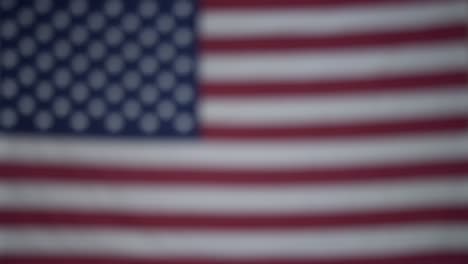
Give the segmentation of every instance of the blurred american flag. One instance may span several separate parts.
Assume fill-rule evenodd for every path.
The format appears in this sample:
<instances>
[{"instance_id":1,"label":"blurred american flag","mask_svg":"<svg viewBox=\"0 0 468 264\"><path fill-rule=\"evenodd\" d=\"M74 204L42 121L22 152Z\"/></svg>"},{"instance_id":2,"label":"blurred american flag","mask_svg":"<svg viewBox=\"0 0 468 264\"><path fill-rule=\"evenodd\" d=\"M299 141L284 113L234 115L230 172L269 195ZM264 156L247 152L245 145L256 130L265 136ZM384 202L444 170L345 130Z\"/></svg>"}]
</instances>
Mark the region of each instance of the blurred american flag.
<instances>
[{"instance_id":1,"label":"blurred american flag","mask_svg":"<svg viewBox=\"0 0 468 264\"><path fill-rule=\"evenodd\" d=\"M208 263L310 263L343 264L468 263L468 55L467 15L468 1L394 0L226 0L178 1L4 0L0 1L0 263Z\"/></svg>"}]
</instances>

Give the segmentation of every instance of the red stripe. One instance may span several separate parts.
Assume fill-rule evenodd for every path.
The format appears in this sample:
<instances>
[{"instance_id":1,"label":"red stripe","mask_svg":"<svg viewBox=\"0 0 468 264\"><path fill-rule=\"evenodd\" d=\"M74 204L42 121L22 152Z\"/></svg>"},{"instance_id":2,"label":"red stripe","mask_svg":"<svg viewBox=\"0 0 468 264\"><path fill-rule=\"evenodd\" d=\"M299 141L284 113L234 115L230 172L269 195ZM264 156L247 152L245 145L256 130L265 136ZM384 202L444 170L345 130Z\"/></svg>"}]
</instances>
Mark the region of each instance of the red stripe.
<instances>
[{"instance_id":1,"label":"red stripe","mask_svg":"<svg viewBox=\"0 0 468 264\"><path fill-rule=\"evenodd\" d=\"M468 116L457 116L459 117L438 118L396 121L381 121L362 123L354 122L350 124L313 125L270 127L240 126L232 127L213 124L209 124L202 128L201 132L204 138L209 139L248 140L257 140L286 139L290 140L297 139L328 139L356 137L361 137L384 136L402 134L421 134L439 132L465 131L468 127Z\"/></svg>"},{"instance_id":2,"label":"red stripe","mask_svg":"<svg viewBox=\"0 0 468 264\"><path fill-rule=\"evenodd\" d=\"M453 251L451 252L441 252L437 253L425 252L422 253L402 256L394 255L396 254L376 257L365 257L361 256L349 257L337 256L322 259L318 258L297 258L292 257L270 258L258 258L253 257L246 259L233 258L185 257L148 258L105 256L76 255L60 256L48 256L34 255L30 254L21 256L16 255L0 255L0 262L7 264L104 264L464 264L468 263L468 253Z\"/></svg>"},{"instance_id":3,"label":"red stripe","mask_svg":"<svg viewBox=\"0 0 468 264\"><path fill-rule=\"evenodd\" d=\"M314 214L284 215L252 215L246 214L228 215L152 214L135 214L92 212L58 211L30 211L0 210L0 225L7 226L28 226L32 225L51 226L95 227L136 228L170 229L211 230L229 230L250 229L254 230L279 229L309 229L342 228L396 224L426 223L443 222L463 222L468 223L468 207L466 208L443 208L421 209L378 212L327 214L320 215Z\"/></svg>"},{"instance_id":4,"label":"red stripe","mask_svg":"<svg viewBox=\"0 0 468 264\"><path fill-rule=\"evenodd\" d=\"M375 6L393 4L405 4L415 2L419 2L422 4L430 2L434 2L434 0L377 0L379 1L371 0L201 0L200 3L202 10L219 9L226 9L230 10L234 9L245 8L251 9L256 8L264 9L273 8L305 8L310 7L316 8L339 7L346 7L360 5L370 5Z\"/></svg>"},{"instance_id":5,"label":"red stripe","mask_svg":"<svg viewBox=\"0 0 468 264\"><path fill-rule=\"evenodd\" d=\"M306 169L271 170L249 170L235 169L223 170L193 169L189 170L177 169L137 169L110 167L92 167L57 165L41 165L14 163L0 163L0 180L32 180L61 181L80 181L125 183L168 184L211 184L215 185L236 184L258 184L262 185L269 184L315 184L352 183L378 181L422 179L456 177L466 177L468 172L468 160L458 160L456 161L438 161L422 163L414 163L404 164L345 167L340 168L334 167L319 169L314 168Z\"/></svg>"},{"instance_id":6,"label":"red stripe","mask_svg":"<svg viewBox=\"0 0 468 264\"><path fill-rule=\"evenodd\" d=\"M401 44L414 43L423 43L439 41L461 40L466 39L466 34L467 26L463 24L455 25L434 28L393 32L367 33L321 37L317 36L293 37L276 37L254 38L228 39L217 39L209 38L201 40L201 51L207 53L251 52L256 53L264 51L281 51L295 49L318 50L324 50L342 48L351 48L367 46L393 46Z\"/></svg>"},{"instance_id":7,"label":"red stripe","mask_svg":"<svg viewBox=\"0 0 468 264\"><path fill-rule=\"evenodd\" d=\"M394 91L442 90L453 85L462 85L464 89L468 83L468 74L465 70L458 71L431 73L419 74L404 76L395 76L373 77L366 79L334 80L336 79L316 81L263 82L233 83L221 83L211 82L202 84L201 92L204 97L220 97L224 96L228 97L239 96L262 96L307 95L322 96L329 95L344 94L365 93L369 92L376 93Z\"/></svg>"}]
</instances>

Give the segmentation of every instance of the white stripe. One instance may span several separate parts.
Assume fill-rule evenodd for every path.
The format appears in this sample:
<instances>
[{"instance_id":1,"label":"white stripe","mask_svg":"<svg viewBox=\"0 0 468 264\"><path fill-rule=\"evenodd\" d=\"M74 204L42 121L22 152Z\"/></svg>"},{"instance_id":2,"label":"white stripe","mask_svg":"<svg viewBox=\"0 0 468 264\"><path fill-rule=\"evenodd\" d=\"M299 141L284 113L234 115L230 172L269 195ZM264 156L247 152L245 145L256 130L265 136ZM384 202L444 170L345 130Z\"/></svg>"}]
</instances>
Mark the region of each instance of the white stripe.
<instances>
[{"instance_id":1,"label":"white stripe","mask_svg":"<svg viewBox=\"0 0 468 264\"><path fill-rule=\"evenodd\" d=\"M386 75L420 73L428 71L447 70L452 69L456 70L465 69L468 64L468 52L465 42L458 41L438 44L396 46L391 47L366 49L351 49L329 52L300 51L280 52L243 53L215 54L206 54L201 61L201 77L204 82L217 81L241 82L252 81L273 81L323 79L358 78L367 77L375 75Z\"/></svg>"},{"instance_id":2,"label":"white stripe","mask_svg":"<svg viewBox=\"0 0 468 264\"><path fill-rule=\"evenodd\" d=\"M211 10L204 13L201 19L201 33L204 38L235 38L250 37L307 35L312 34L319 35L367 32L377 32L428 27L434 25L445 25L465 22L467 1L434 1L423 4L419 3L404 4L375 7L376 6L350 8L350 7L327 9L304 9L254 10L244 9L232 11Z\"/></svg>"},{"instance_id":3,"label":"white stripe","mask_svg":"<svg viewBox=\"0 0 468 264\"><path fill-rule=\"evenodd\" d=\"M167 231L135 230L90 229L82 230L57 228L49 229L42 228L0 229L0 251L7 254L27 256L29 254L61 255L66 254L89 255L136 256L141 257L174 256L181 257L186 256L193 257L202 256L243 258L248 257L316 257L335 258L340 257L392 255L428 251L432 252L449 251L468 251L468 225L405 225L356 230L292 231L244 232L240 231L228 232L204 231L200 232L190 231L173 232Z\"/></svg>"},{"instance_id":4,"label":"white stripe","mask_svg":"<svg viewBox=\"0 0 468 264\"><path fill-rule=\"evenodd\" d=\"M367 210L417 208L464 205L468 204L468 175L463 178L451 178L447 175L447 179L441 180L427 180L412 181L406 180L393 182L358 184L267 186L213 186L147 185L139 184L126 185L107 183L103 184L91 183L57 183L25 182L0 182L0 204L2 208L31 209L91 209L102 211L145 212L161 212L226 213L269 213L306 212L341 212Z\"/></svg>"},{"instance_id":5,"label":"white stripe","mask_svg":"<svg viewBox=\"0 0 468 264\"><path fill-rule=\"evenodd\" d=\"M78 139L54 137L54 138L12 135L0 137L0 161L7 162L15 161L54 164L72 164L121 166L189 168L213 168L234 169L271 168L282 169L306 167L353 166L388 164L403 162L441 160L448 160L468 157L468 137L466 131L457 133L440 133L436 135L414 136L406 136L372 139L320 141L294 141L282 142L268 141L262 142L194 141L186 141L182 142L111 139L106 140L102 139L83 138Z\"/></svg>"},{"instance_id":6,"label":"white stripe","mask_svg":"<svg viewBox=\"0 0 468 264\"><path fill-rule=\"evenodd\" d=\"M223 98L210 97L201 104L201 118L206 125L220 125L228 127L233 127L245 125L284 127L288 125L306 124L310 125L317 124L322 125L326 124L347 123L367 121L401 120L415 118L434 117L432 118L465 114L468 118L468 89L464 87L458 87L454 89L447 89L443 91L431 91L407 93L386 93L370 95L320 97L308 96L290 96L275 98L263 97L259 98L244 96L246 97Z\"/></svg>"}]
</instances>

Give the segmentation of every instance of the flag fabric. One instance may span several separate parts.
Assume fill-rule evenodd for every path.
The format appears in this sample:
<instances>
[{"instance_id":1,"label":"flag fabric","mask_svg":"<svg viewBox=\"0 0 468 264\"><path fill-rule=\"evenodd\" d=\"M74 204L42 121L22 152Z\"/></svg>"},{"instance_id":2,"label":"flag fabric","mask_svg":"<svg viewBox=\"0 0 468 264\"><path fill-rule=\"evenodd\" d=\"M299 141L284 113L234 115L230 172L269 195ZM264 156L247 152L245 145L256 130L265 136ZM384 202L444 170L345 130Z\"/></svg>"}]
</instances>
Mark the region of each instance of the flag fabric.
<instances>
[{"instance_id":1,"label":"flag fabric","mask_svg":"<svg viewBox=\"0 0 468 264\"><path fill-rule=\"evenodd\" d=\"M467 20L468 0L393 0L279 0L123 1L1 0L0 5L1 70L0 75L0 263L178 263L310 263L341 264L468 263L468 47Z\"/></svg>"}]
</instances>

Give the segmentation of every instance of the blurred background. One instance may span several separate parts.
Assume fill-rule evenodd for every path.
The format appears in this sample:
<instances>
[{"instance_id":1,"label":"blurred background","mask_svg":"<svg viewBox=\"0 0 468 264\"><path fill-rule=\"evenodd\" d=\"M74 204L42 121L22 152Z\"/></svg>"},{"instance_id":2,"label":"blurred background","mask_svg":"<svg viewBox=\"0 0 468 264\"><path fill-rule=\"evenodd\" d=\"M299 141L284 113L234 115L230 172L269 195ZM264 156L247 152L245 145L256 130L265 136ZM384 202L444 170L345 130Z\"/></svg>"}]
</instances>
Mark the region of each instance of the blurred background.
<instances>
[{"instance_id":1,"label":"blurred background","mask_svg":"<svg viewBox=\"0 0 468 264\"><path fill-rule=\"evenodd\" d=\"M173 263L181 264L240 263L401 264L468 263L468 1L462 0L237 0L100 0L0 0L0 263Z\"/></svg>"}]
</instances>

